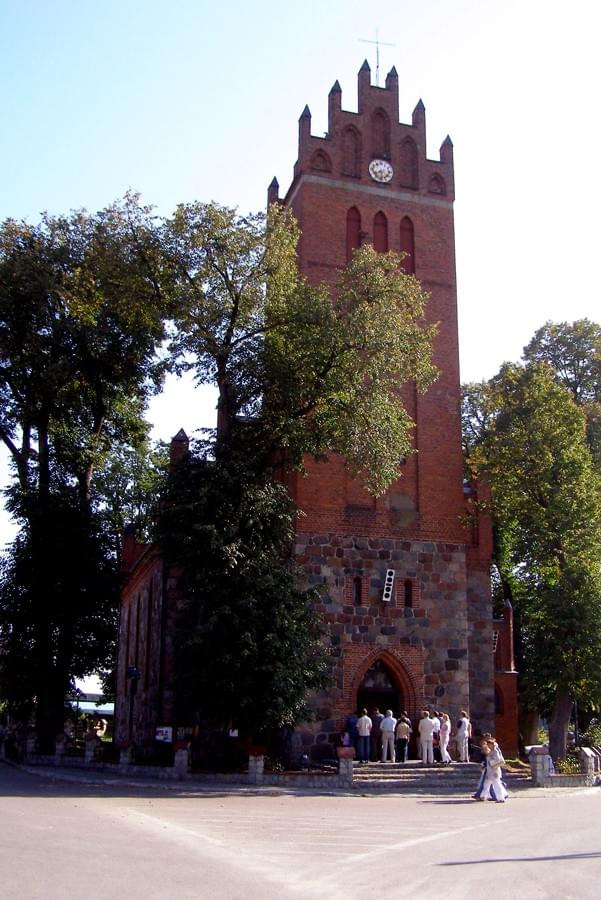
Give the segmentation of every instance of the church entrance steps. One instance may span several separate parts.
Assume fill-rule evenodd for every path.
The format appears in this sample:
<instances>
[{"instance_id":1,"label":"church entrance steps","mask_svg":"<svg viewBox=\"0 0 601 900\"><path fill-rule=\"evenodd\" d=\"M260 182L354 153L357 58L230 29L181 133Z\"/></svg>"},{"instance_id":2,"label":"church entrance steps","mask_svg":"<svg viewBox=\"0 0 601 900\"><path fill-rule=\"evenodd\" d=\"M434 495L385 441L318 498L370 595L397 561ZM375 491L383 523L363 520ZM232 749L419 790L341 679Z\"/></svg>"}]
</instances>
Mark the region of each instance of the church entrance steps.
<instances>
[{"instance_id":1,"label":"church entrance steps","mask_svg":"<svg viewBox=\"0 0 601 900\"><path fill-rule=\"evenodd\" d=\"M362 790L372 790L417 791L427 793L462 793L471 794L475 791L482 771L479 763L453 763L447 766L436 764L426 767L419 760L411 760L406 763L373 763L365 764L355 763L353 769L353 787ZM504 780L510 789L521 781L524 786L531 783L529 777L504 773Z\"/></svg>"}]
</instances>

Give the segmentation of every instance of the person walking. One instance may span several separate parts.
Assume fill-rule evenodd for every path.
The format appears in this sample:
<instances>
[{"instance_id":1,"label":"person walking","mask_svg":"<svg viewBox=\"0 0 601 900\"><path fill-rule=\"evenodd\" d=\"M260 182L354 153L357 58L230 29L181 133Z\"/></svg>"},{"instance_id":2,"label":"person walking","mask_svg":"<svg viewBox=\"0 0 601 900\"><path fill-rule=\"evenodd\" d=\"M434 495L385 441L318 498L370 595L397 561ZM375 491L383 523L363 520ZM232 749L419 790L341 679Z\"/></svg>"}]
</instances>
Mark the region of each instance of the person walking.
<instances>
[{"instance_id":1,"label":"person walking","mask_svg":"<svg viewBox=\"0 0 601 900\"><path fill-rule=\"evenodd\" d=\"M434 763L433 750L433 740L434 724L431 718L428 710L423 710L422 717L419 721L418 726L422 756L422 763L425 765L430 765Z\"/></svg>"},{"instance_id":2,"label":"person walking","mask_svg":"<svg viewBox=\"0 0 601 900\"><path fill-rule=\"evenodd\" d=\"M380 732L382 748L382 754L381 761L386 763L388 755L390 755L390 761L394 763L396 761L395 756L395 732L397 721L393 716L392 710L388 709L380 725Z\"/></svg>"},{"instance_id":3,"label":"person walking","mask_svg":"<svg viewBox=\"0 0 601 900\"><path fill-rule=\"evenodd\" d=\"M407 762L408 756L408 749L409 741L412 731L409 719L405 716L401 716L398 721L395 731L395 735L397 743L396 752L397 760L403 763Z\"/></svg>"},{"instance_id":4,"label":"person walking","mask_svg":"<svg viewBox=\"0 0 601 900\"><path fill-rule=\"evenodd\" d=\"M356 724L358 736L358 746L357 750L359 763L368 763L370 756L370 736L372 729L372 720L367 714L367 709L363 709L361 717L359 717Z\"/></svg>"},{"instance_id":5,"label":"person walking","mask_svg":"<svg viewBox=\"0 0 601 900\"><path fill-rule=\"evenodd\" d=\"M440 737L440 747L441 761L443 765L450 765L452 761L451 757L448 751L451 729L451 724L449 716L447 713L442 713L441 718L439 735Z\"/></svg>"},{"instance_id":6,"label":"person walking","mask_svg":"<svg viewBox=\"0 0 601 900\"><path fill-rule=\"evenodd\" d=\"M499 746L493 736L491 738L482 742L481 748L486 762L485 775L480 794L478 798L481 801L486 801L489 797L489 791L497 803L504 803L508 795L508 793L502 781L502 766L505 762L504 758Z\"/></svg>"},{"instance_id":7,"label":"person walking","mask_svg":"<svg viewBox=\"0 0 601 900\"><path fill-rule=\"evenodd\" d=\"M469 762L469 740L472 735L472 729L470 720L468 714L465 710L461 710L460 714L460 718L457 725L456 740L458 757L460 762Z\"/></svg>"},{"instance_id":8,"label":"person walking","mask_svg":"<svg viewBox=\"0 0 601 900\"><path fill-rule=\"evenodd\" d=\"M381 747L381 741L380 728L384 715L381 713L377 707L373 709L371 717L372 722L371 741L371 760L378 761L380 757Z\"/></svg>"}]
</instances>

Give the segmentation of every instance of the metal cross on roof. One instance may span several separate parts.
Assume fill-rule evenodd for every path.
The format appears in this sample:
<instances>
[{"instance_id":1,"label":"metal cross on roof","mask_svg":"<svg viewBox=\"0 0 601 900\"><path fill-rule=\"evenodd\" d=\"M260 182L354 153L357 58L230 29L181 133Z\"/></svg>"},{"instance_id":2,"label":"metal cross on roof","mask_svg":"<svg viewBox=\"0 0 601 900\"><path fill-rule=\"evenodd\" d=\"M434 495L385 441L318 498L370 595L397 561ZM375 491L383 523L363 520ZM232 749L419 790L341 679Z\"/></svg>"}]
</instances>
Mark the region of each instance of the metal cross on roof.
<instances>
[{"instance_id":1,"label":"metal cross on roof","mask_svg":"<svg viewBox=\"0 0 601 900\"><path fill-rule=\"evenodd\" d=\"M379 76L380 58L379 56L380 46L396 46L395 44L387 42L380 41L379 36L379 29L376 29L376 37L375 41L367 39L359 39L360 42L368 43L376 45L376 86L380 87L379 82Z\"/></svg>"}]
</instances>

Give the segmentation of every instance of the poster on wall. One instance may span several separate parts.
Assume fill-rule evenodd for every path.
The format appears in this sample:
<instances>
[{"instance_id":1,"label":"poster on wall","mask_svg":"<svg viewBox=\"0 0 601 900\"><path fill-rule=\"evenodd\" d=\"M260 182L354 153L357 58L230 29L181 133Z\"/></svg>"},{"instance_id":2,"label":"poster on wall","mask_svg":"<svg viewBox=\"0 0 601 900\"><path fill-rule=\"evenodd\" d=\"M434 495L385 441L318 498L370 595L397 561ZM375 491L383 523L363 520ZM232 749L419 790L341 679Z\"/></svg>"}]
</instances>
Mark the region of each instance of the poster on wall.
<instances>
[{"instance_id":1,"label":"poster on wall","mask_svg":"<svg viewBox=\"0 0 601 900\"><path fill-rule=\"evenodd\" d=\"M155 741L167 743L172 743L172 732L173 730L171 726L159 726L155 728Z\"/></svg>"}]
</instances>

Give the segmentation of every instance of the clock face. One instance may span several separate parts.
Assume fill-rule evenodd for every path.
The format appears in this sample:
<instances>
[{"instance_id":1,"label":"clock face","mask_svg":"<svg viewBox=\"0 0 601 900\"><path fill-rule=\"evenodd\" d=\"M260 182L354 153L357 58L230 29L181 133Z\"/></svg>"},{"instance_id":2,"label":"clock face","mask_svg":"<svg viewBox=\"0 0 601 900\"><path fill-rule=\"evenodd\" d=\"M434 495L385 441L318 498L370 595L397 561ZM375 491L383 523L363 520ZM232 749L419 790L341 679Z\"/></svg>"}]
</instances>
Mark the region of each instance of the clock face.
<instances>
[{"instance_id":1,"label":"clock face","mask_svg":"<svg viewBox=\"0 0 601 900\"><path fill-rule=\"evenodd\" d=\"M368 169L369 173L373 180L382 183L386 183L390 182L394 174L392 166L388 161L381 159L375 159L370 162Z\"/></svg>"}]
</instances>

